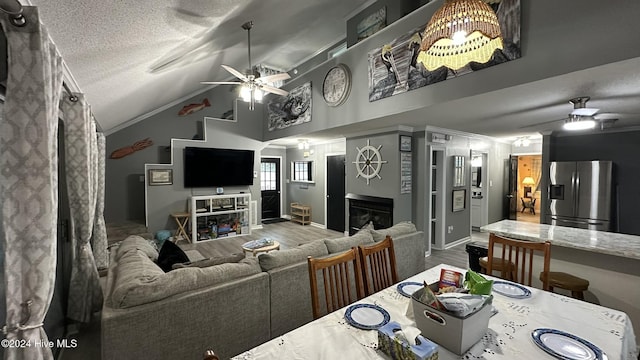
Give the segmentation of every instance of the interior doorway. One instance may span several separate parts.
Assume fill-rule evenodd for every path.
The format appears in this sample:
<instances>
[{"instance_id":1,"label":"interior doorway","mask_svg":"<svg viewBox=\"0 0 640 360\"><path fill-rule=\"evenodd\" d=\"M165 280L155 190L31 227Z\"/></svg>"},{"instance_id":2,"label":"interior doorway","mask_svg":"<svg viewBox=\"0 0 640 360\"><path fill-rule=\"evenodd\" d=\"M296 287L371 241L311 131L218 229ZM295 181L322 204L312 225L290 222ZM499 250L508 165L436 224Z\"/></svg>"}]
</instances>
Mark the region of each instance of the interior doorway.
<instances>
[{"instance_id":1,"label":"interior doorway","mask_svg":"<svg viewBox=\"0 0 640 360\"><path fill-rule=\"evenodd\" d=\"M516 212L517 221L522 221L536 223L540 223L540 211L541 201L540 197L541 192L540 185L542 173L542 156L538 154L531 155L518 155L516 181L518 211Z\"/></svg>"}]
</instances>

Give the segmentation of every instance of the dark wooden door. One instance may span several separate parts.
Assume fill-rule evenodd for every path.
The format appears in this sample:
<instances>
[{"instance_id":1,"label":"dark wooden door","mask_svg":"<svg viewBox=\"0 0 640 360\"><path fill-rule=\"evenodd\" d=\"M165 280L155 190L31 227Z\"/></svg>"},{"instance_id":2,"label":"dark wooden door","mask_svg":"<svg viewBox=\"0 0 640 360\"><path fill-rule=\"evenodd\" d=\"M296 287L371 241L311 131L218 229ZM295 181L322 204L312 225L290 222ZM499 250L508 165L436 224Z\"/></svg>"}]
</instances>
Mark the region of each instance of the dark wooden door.
<instances>
[{"instance_id":1,"label":"dark wooden door","mask_svg":"<svg viewBox=\"0 0 640 360\"><path fill-rule=\"evenodd\" d=\"M261 158L261 201L262 205L261 216L262 220L269 219L279 218L281 214L281 207L280 209L281 197L280 180L281 166L279 158Z\"/></svg>"},{"instance_id":2,"label":"dark wooden door","mask_svg":"<svg viewBox=\"0 0 640 360\"><path fill-rule=\"evenodd\" d=\"M345 155L327 156L327 220L326 225L328 229L344 232L345 230Z\"/></svg>"},{"instance_id":3,"label":"dark wooden door","mask_svg":"<svg viewBox=\"0 0 640 360\"><path fill-rule=\"evenodd\" d=\"M513 220L517 220L518 204L520 200L518 197L518 185L517 181L518 177L518 156L510 155L509 162L508 175L508 193L506 194L508 201L508 219Z\"/></svg>"}]
</instances>

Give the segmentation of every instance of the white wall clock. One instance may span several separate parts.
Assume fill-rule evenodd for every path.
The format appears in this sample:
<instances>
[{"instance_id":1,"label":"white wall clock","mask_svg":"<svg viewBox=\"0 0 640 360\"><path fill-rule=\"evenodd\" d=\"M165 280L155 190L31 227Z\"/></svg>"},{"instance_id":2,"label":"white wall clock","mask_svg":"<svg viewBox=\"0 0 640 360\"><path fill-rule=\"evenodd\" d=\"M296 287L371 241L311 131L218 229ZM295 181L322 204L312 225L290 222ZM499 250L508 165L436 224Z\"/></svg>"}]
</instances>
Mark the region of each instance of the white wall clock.
<instances>
[{"instance_id":1,"label":"white wall clock","mask_svg":"<svg viewBox=\"0 0 640 360\"><path fill-rule=\"evenodd\" d=\"M334 107L342 104L348 98L351 87L351 75L348 67L344 64L338 64L330 69L327 73L323 82L323 98L327 105Z\"/></svg>"},{"instance_id":2,"label":"white wall clock","mask_svg":"<svg viewBox=\"0 0 640 360\"><path fill-rule=\"evenodd\" d=\"M369 139L367 139L367 145L361 149L356 147L358 154L355 161L352 162L356 165L357 174L355 178L362 177L367 180L367 185L369 185L371 179L375 177L382 179L379 174L382 164L387 163L387 161L382 159L380 152L382 145L378 146L377 148L371 145Z\"/></svg>"}]
</instances>

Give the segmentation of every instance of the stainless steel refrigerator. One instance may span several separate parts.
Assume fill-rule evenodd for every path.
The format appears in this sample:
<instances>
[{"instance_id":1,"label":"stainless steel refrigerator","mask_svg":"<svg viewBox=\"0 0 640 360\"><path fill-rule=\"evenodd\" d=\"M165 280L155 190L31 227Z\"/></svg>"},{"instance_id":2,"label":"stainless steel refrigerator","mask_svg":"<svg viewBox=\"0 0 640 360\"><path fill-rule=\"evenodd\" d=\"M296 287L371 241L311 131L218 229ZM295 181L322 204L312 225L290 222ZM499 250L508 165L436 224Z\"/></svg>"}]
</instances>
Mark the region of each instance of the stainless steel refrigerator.
<instances>
[{"instance_id":1,"label":"stainless steel refrigerator","mask_svg":"<svg viewBox=\"0 0 640 360\"><path fill-rule=\"evenodd\" d=\"M597 230L608 231L612 230L612 187L613 165L612 161L581 161L577 162L551 162L549 175L548 210L545 221L547 224Z\"/></svg>"}]
</instances>

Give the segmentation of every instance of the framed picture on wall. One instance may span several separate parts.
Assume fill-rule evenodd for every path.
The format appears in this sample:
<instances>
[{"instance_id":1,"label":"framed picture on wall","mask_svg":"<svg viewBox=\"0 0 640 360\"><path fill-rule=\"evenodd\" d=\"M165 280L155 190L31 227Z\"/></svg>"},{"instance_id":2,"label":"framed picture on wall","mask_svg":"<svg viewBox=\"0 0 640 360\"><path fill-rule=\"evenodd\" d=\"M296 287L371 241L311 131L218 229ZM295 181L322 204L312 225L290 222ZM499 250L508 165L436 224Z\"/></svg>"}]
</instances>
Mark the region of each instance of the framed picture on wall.
<instances>
[{"instance_id":1,"label":"framed picture on wall","mask_svg":"<svg viewBox=\"0 0 640 360\"><path fill-rule=\"evenodd\" d=\"M399 150L403 152L410 152L412 149L412 137L410 136L404 135L400 135L400 146Z\"/></svg>"},{"instance_id":2,"label":"framed picture on wall","mask_svg":"<svg viewBox=\"0 0 640 360\"><path fill-rule=\"evenodd\" d=\"M465 209L466 201L466 189L460 189L458 190L453 190L452 203L452 211L455 212L462 211Z\"/></svg>"},{"instance_id":3,"label":"framed picture on wall","mask_svg":"<svg viewBox=\"0 0 640 360\"><path fill-rule=\"evenodd\" d=\"M148 172L149 185L172 185L172 179L173 181L172 173L172 169L149 169Z\"/></svg>"}]
</instances>

